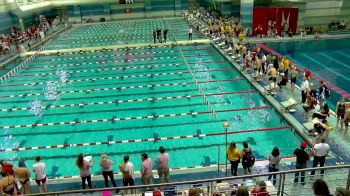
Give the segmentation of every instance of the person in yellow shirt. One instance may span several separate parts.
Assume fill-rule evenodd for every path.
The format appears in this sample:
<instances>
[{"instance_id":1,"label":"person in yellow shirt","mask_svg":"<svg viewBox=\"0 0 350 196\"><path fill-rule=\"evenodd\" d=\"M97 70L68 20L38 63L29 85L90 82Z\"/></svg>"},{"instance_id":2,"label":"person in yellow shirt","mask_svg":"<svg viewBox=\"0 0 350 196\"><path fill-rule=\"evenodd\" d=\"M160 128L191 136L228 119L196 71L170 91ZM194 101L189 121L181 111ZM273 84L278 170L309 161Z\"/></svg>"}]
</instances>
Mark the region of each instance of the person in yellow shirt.
<instances>
[{"instance_id":1,"label":"person in yellow shirt","mask_svg":"<svg viewBox=\"0 0 350 196\"><path fill-rule=\"evenodd\" d=\"M288 77L288 73L290 65L288 64L290 64L288 58L284 57L283 60L283 67L285 76Z\"/></svg>"},{"instance_id":2,"label":"person in yellow shirt","mask_svg":"<svg viewBox=\"0 0 350 196\"><path fill-rule=\"evenodd\" d=\"M231 142L229 146L226 151L226 156L227 160L229 160L231 164L231 175L233 176L237 176L238 164L239 166L241 156L239 151L236 147L236 143L235 142Z\"/></svg>"}]
</instances>

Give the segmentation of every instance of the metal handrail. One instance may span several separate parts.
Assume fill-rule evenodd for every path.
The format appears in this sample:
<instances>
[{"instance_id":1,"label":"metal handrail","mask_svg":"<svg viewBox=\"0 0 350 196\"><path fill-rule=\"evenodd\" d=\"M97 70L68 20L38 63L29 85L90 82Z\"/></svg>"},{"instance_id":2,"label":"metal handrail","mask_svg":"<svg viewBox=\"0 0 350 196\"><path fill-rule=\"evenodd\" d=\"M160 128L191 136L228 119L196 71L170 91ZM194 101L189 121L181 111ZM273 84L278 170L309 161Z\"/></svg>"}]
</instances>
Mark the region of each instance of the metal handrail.
<instances>
[{"instance_id":1,"label":"metal handrail","mask_svg":"<svg viewBox=\"0 0 350 196\"><path fill-rule=\"evenodd\" d=\"M65 194L95 192L109 191L137 189L158 188L162 187L171 186L183 185L194 184L207 183L211 183L219 181L223 181L243 179L249 179L253 178L266 176L271 175L279 175L283 176L287 174L290 174L300 172L307 172L323 170L345 169L349 169L349 171L347 183L347 189L349 188L350 180L350 165L343 165L339 166L331 166L312 168L300 169L267 173L261 174L248 175L240 176L225 177L197 180L186 181L167 183L157 184L145 185L131 186L121 187L105 188L89 189L79 190L63 191L43 193L31 194L27 194L30 196L54 195L61 194Z\"/></svg>"}]
</instances>

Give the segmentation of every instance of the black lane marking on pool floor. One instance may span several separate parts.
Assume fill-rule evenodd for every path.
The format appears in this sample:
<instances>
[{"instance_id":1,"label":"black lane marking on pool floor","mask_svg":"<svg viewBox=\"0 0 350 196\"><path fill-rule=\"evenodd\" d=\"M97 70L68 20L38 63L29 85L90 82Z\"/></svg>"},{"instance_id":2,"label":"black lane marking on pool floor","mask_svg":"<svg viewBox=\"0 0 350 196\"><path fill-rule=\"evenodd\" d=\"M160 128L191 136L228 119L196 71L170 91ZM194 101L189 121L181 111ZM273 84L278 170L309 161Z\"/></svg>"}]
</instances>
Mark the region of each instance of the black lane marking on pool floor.
<instances>
[{"instance_id":1,"label":"black lane marking on pool floor","mask_svg":"<svg viewBox=\"0 0 350 196\"><path fill-rule=\"evenodd\" d=\"M157 97L149 98L145 98L130 100L118 100L99 102L78 103L72 104L53 105L43 106L39 107L42 109L56 108L75 107L79 107L95 105L103 105L112 104L127 103L136 102L151 101L164 100L175 99L190 98L199 97L202 95L181 95L177 96ZM206 96L218 96L223 95L238 94L253 93L257 91L255 90L249 90L247 91L226 92L224 93L206 94ZM32 108L30 107L25 107L21 108L0 109L1 112L9 112L16 111L29 110Z\"/></svg>"},{"instance_id":2,"label":"black lane marking on pool floor","mask_svg":"<svg viewBox=\"0 0 350 196\"><path fill-rule=\"evenodd\" d=\"M142 88L150 88L166 86L176 86L189 84L193 84L195 82L184 82L180 83L176 83L158 84L147 85L129 86L128 86L109 88L100 88L92 89L78 90L62 91L58 91L57 94L80 93L86 93L102 91L120 90ZM168 75L174 75L189 74L189 72L171 72L169 73L155 74L135 75L125 76L111 77L107 77L108 79L117 78L124 78L147 77L159 76ZM27 94L9 95L0 96L0 98L6 98L23 97L34 96L43 95L46 93L25 93ZM227 81L244 80L244 78L236 78L238 79L219 80L222 81ZM215 72L232 70L233 69L228 69L226 70L215 70ZM91 78L86 81L95 81L96 79L95 78L91 79ZM83 81L79 79L75 81ZM209 71L214 73L214 70ZM209 81L204 82L205 83Z\"/></svg>"},{"instance_id":3,"label":"black lane marking on pool floor","mask_svg":"<svg viewBox=\"0 0 350 196\"><path fill-rule=\"evenodd\" d=\"M134 52L119 54L110 54L108 55L104 54L100 55L84 56L75 57L61 58L54 58L50 60L54 62L57 61L72 60L91 59L97 58L98 61L98 58L113 57L118 57L122 56L124 57L128 55L138 56L141 55L161 54L168 53L172 53L177 52L180 50L174 51L176 50L165 50L163 51L158 51L138 52ZM213 48L209 48L202 48L196 49L196 51L205 50L210 50ZM193 53L193 49L189 50L189 49L181 51L192 51ZM40 60L38 59L39 61L37 62L40 62Z\"/></svg>"},{"instance_id":4,"label":"black lane marking on pool floor","mask_svg":"<svg viewBox=\"0 0 350 196\"><path fill-rule=\"evenodd\" d=\"M72 67L83 66L83 65L83 64L80 64L77 65L72 63L73 64L60 64L49 66L31 66L24 69L45 68L51 68L68 67ZM132 66L136 67L138 66L153 65L157 65L161 63L151 63L143 64L145 63L141 63L139 64L128 64L110 65L104 65L105 68L108 68L117 66L122 68L126 68ZM217 63L228 62L225 60L213 60L211 61L203 61L200 63L204 64ZM100 68L102 66L97 62L89 64L88 65L96 65L95 66ZM199 62L188 62L188 64L196 64ZM170 64L178 64L174 62ZM86 65L88 64L84 64Z\"/></svg>"},{"instance_id":5,"label":"black lane marking on pool floor","mask_svg":"<svg viewBox=\"0 0 350 196\"><path fill-rule=\"evenodd\" d=\"M51 145L45 146L36 146L30 147L14 148L0 149L0 152L23 151L32 150L42 149L59 148L77 147L82 146L110 145L115 144L134 143L143 142L151 142L163 140L169 140L184 139L195 138L208 137L224 135L229 134L229 135L234 134L257 132L284 130L289 129L290 129L290 126L282 126L278 127L274 127L255 129L226 132L221 132L202 134L187 135L177 136L160 137L148 138L137 139L125 140L107 141L101 142L90 142L86 143L68 144Z\"/></svg>"},{"instance_id":6,"label":"black lane marking on pool floor","mask_svg":"<svg viewBox=\"0 0 350 196\"><path fill-rule=\"evenodd\" d=\"M192 116L204 114L211 114L211 112L209 111L202 111L200 112L187 112L183 113L163 114L157 115L141 116L133 117L111 118L105 119L83 120L78 120L63 122L38 123L38 124L16 125L4 126L0 126L0 129L6 129L25 128L29 128L45 126L67 125L85 124L88 123L110 122L123 121L131 120L148 119L154 119L170 117L181 116ZM214 112L218 113L233 112L248 110L272 109L272 106L257 106L259 107L241 108L225 110L218 110Z\"/></svg>"},{"instance_id":7,"label":"black lane marking on pool floor","mask_svg":"<svg viewBox=\"0 0 350 196\"><path fill-rule=\"evenodd\" d=\"M183 59L182 56L167 56L165 57L151 57L137 58L133 58L127 59L127 57L124 58L126 59L110 60L104 60L100 62L90 62L72 63L66 63L64 64L71 65L81 65L94 64L101 63L99 64L114 63L118 63L122 62L127 63L145 61L161 60L178 59ZM211 57L214 56L223 56L220 54L200 54L202 55L197 55L200 56L204 57L207 56ZM48 61L46 60L42 60L44 61L35 61L40 63L43 62L47 62L54 63L50 60ZM195 55L184 55L185 58L193 57ZM34 61L33 63L35 63Z\"/></svg>"},{"instance_id":8,"label":"black lane marking on pool floor","mask_svg":"<svg viewBox=\"0 0 350 196\"><path fill-rule=\"evenodd\" d=\"M170 63L168 64L159 64L151 65L145 66L147 65L138 66L120 67L105 68L91 69L73 70L71 71L65 70L65 73L71 74L80 73L96 73L106 71L111 71L126 70L135 69L148 68L152 68L176 66L184 66L179 64L181 63ZM57 73L50 72L46 72L46 73L25 74L18 74L17 77L26 76L44 76L53 75L57 75Z\"/></svg>"}]
</instances>

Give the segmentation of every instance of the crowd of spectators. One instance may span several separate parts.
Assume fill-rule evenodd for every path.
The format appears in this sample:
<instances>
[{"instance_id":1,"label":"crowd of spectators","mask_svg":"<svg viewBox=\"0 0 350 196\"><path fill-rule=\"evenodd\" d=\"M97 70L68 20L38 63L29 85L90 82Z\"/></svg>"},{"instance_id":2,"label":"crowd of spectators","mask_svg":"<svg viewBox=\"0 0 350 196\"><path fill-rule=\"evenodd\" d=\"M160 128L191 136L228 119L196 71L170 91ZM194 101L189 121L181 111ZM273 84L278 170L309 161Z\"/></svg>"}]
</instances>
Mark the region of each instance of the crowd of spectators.
<instances>
[{"instance_id":1,"label":"crowd of spectators","mask_svg":"<svg viewBox=\"0 0 350 196\"><path fill-rule=\"evenodd\" d=\"M40 15L38 24L36 24L28 28L27 28L25 32L20 32L16 26L13 26L9 29L11 29L11 33L7 35L2 34L0 37L0 56L9 54L15 51L19 51L24 49L25 47L29 48L35 43L39 41L44 39L46 34L47 35L50 31L51 29L57 25L57 19L48 19L47 20L45 16Z\"/></svg>"}]
</instances>

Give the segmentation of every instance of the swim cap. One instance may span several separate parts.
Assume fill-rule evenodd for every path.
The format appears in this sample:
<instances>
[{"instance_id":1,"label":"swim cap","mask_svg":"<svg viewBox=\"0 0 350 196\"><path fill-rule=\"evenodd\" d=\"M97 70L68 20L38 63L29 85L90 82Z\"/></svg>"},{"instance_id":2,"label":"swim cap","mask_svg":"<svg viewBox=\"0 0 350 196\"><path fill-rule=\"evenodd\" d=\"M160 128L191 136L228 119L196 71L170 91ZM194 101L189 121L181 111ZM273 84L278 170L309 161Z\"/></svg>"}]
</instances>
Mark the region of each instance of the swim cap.
<instances>
[{"instance_id":1,"label":"swim cap","mask_svg":"<svg viewBox=\"0 0 350 196\"><path fill-rule=\"evenodd\" d=\"M308 146L307 145L306 141L305 141L301 142L300 148L301 147L303 149L304 149Z\"/></svg>"}]
</instances>

